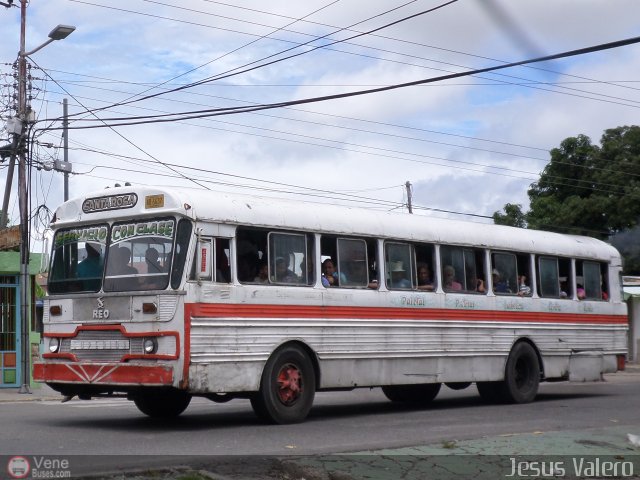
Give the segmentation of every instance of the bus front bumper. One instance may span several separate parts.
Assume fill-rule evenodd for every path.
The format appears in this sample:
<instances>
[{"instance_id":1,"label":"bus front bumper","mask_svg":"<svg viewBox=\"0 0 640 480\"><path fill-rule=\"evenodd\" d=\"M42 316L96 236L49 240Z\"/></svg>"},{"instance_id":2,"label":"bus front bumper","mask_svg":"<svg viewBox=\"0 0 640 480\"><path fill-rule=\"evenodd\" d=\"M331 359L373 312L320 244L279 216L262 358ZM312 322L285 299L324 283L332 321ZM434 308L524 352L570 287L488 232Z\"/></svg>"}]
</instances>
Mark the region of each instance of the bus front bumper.
<instances>
[{"instance_id":1,"label":"bus front bumper","mask_svg":"<svg viewBox=\"0 0 640 480\"><path fill-rule=\"evenodd\" d=\"M127 387L147 387L172 386L174 379L174 368L170 366L154 365L143 365L127 363L98 363L54 362L50 361L44 362L34 362L33 369L33 379L38 382L44 382L48 384L70 384L110 388Z\"/></svg>"}]
</instances>

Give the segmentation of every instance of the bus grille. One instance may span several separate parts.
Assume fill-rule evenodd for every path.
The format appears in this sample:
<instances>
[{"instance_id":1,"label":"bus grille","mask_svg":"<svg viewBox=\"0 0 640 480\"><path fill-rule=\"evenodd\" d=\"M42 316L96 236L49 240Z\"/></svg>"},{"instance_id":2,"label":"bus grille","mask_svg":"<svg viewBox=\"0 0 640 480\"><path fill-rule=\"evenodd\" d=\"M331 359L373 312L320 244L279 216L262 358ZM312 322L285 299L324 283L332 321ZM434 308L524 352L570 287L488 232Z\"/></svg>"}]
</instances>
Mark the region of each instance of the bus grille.
<instances>
[{"instance_id":1,"label":"bus grille","mask_svg":"<svg viewBox=\"0 0 640 480\"><path fill-rule=\"evenodd\" d=\"M75 338L62 338L60 353L70 353L76 356L80 360L84 361L107 362L119 362L125 354L139 354L143 353L143 337L126 337L119 331L80 331Z\"/></svg>"}]
</instances>

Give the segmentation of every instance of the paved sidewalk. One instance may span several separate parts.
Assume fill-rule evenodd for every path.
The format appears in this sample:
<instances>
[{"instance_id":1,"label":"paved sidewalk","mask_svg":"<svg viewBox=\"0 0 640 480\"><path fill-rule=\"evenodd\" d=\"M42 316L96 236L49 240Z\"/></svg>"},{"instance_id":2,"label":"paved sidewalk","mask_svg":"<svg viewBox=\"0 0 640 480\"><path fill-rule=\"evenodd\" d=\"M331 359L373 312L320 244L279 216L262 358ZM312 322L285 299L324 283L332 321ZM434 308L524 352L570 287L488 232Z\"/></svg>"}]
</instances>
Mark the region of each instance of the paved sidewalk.
<instances>
[{"instance_id":1,"label":"paved sidewalk","mask_svg":"<svg viewBox=\"0 0 640 480\"><path fill-rule=\"evenodd\" d=\"M0 388L0 403L7 402L25 402L49 400L62 400L62 395L49 387L45 384L36 384L35 386L31 386L29 389L31 393L19 393L20 389L18 388Z\"/></svg>"}]
</instances>

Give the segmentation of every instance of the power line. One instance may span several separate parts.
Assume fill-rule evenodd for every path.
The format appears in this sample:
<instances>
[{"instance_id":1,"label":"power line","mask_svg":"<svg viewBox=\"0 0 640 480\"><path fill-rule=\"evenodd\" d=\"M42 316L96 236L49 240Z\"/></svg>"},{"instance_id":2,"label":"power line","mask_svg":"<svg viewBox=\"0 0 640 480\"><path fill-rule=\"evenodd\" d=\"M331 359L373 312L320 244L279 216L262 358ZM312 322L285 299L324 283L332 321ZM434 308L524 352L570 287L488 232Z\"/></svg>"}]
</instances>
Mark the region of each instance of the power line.
<instances>
[{"instance_id":1,"label":"power line","mask_svg":"<svg viewBox=\"0 0 640 480\"><path fill-rule=\"evenodd\" d=\"M113 128L105 124L106 127L111 129L114 133L124 140L136 149L153 159L158 163L162 165L163 163L152 155L144 150L128 138ZM32 60L34 64L36 64L48 77L77 102L81 105L83 104L70 93L65 90L56 80L49 76L47 72L42 69L36 62ZM204 187L196 180L191 178L189 180L199 186ZM54 128L48 128L50 130ZM87 108L83 106L83 108Z\"/></svg>"},{"instance_id":2,"label":"power line","mask_svg":"<svg viewBox=\"0 0 640 480\"><path fill-rule=\"evenodd\" d=\"M418 153L400 151L392 149L388 149L349 142L333 140L309 135L282 131L268 128L210 119L206 119L210 121L264 131L333 143L338 143L340 147L293 140L286 138L255 134L233 130L215 128L192 124L199 127L233 132L238 134L255 136L327 148L337 148L344 151L350 151L358 153L371 154L371 152L348 148L344 148L344 145L378 151L444 161L452 163L470 165L477 167L496 169L502 172L494 172L488 171L484 173L512 176L502 173L504 171L532 175L538 175L537 173L499 166L491 165L440 157ZM451 166L438 163L421 161L404 157L392 156L373 153L373 155L421 163L431 164L447 167ZM621 173L618 171L596 167L589 167L568 162L558 162L574 167L587 168L604 172ZM489 152L530 159L543 160L538 158L504 152ZM621 185L601 183L598 186L617 188ZM628 172L627 176L640 176L640 175ZM365 132L385 135L385 133L365 131ZM586 180L576 180L577 182L590 183ZM468 169L475 172L482 171L475 169ZM351 129L350 127L335 127L340 128ZM412 140L420 140L422 139L408 138ZM352 129L358 131L364 131L359 129ZM528 178L526 179L535 180L535 178ZM524 178L518 176L515 178Z\"/></svg>"},{"instance_id":3,"label":"power line","mask_svg":"<svg viewBox=\"0 0 640 480\"><path fill-rule=\"evenodd\" d=\"M123 101L112 105L114 107L141 101L179 91L244 73L302 55L307 54L316 50L340 43L390 27L397 24L437 10L454 3L459 0L452 0L437 6L403 18L376 28L367 32L361 33L345 39L332 42L327 45L316 46L309 50L278 59L243 70L237 70L253 64L282 54L301 46L305 46L313 42L330 36L341 31L390 12L409 4L413 3L418 0L412 0L404 4L382 13L358 22L349 27L341 28L336 32L315 38L307 42L266 57L257 61L252 62L211 77L179 87L155 94L145 96L132 100ZM107 109L112 107L106 107L93 111L99 111ZM87 3L79 0L69 0L74 2Z\"/></svg>"},{"instance_id":4,"label":"power line","mask_svg":"<svg viewBox=\"0 0 640 480\"><path fill-rule=\"evenodd\" d=\"M105 122L122 122L110 124L86 126L72 126L71 129L103 128L107 126L120 126L170 122L175 121L175 117L182 119L191 119L250 112L326 101L376 93L402 88L472 75L479 73L484 73L529 64L586 54L620 47L640 42L640 36L583 48L546 56L471 71L452 74L396 84L388 86L337 94L260 105L252 107L237 107L219 108L152 116L100 119ZM140 119L140 121L130 121L133 119Z\"/></svg>"},{"instance_id":5,"label":"power line","mask_svg":"<svg viewBox=\"0 0 640 480\"><path fill-rule=\"evenodd\" d=\"M454 50L399 39L376 34L371 32L361 32L352 28L354 26L346 27L335 27L317 22L305 21L307 22L327 26L333 28L339 28L339 31L353 31L359 33L351 38L354 38L362 34L366 34L371 36L388 39L400 42L422 46L469 56L477 58L486 59L502 63L508 63L504 61L483 56L471 54ZM433 59L427 59L422 57L395 52L379 48L375 49L379 51L411 57L458 67L463 68L469 68L465 66ZM539 90L575 96L579 98L584 98L597 101L607 101L605 100L588 96L548 89L526 85L520 85L529 88L533 88ZM595 95L636 103L635 101L598 93L594 92L585 91L578 89L561 86L558 87L560 88L577 92L585 93L589 95ZM325 37L329 37L336 32L320 37L316 37L308 42L300 44L286 40L274 38L271 39L289 43L296 43L297 46L290 49L285 50L285 52L301 46L306 45L312 42ZM540 67L526 66L526 68L529 68L556 74L564 75L576 78L587 79L584 77L576 76L541 68ZM410 64L405 62L400 62L396 60L380 59L377 60L387 61L426 68L445 72L454 73L449 70L439 69L431 67L425 67L421 65ZM347 54L357 55L369 58L375 58L366 55L340 50L330 48L329 45L324 45L313 49L321 48L335 51ZM220 16L218 15L177 6L162 4L174 8L197 12L209 15ZM333 43L342 43L349 44L365 48L373 48L371 47L347 41L350 39L348 38ZM86 2L82 2L79 0L69 0L81 3L85 3L94 6L106 8L112 8L116 10L121 10L114 7L111 7L98 4L93 4ZM512 75L496 74L497 75L522 80L526 80L521 77L517 77ZM493 81L514 85L519 85L519 84L503 80L496 79ZM164 19L179 22L183 22L181 20L170 17L158 17ZM126 10L130 13L134 13L142 15L155 16L155 15ZM620 86L609 82L597 81L599 83ZM301 32L291 31L302 35L312 36L312 35ZM249 65L264 60L264 58L245 65ZM244 67L237 67L227 72L231 72ZM223 18L233 19L231 20L241 21L241 20L223 16ZM256 35L245 32L236 32L255 36ZM199 25L211 28L221 28L205 25ZM211 77L211 81L220 79L215 77ZM229 75L230 76L245 72L237 72ZM282 52L266 57L267 58L278 55ZM159 2L151 2L151 0L143 0L153 3L161 3ZM292 18L286 16L276 15L285 18ZM624 103L620 103L620 105L630 106ZM609 101L608 103L618 103ZM262 24L258 24L262 26L267 26ZM261 68L261 66L257 66L256 68ZM245 9L249 11L253 9ZM265 14L269 12L261 12ZM227 77L219 77L223 79ZM545 84L549 82L541 82ZM633 87L627 87L630 88L636 89ZM263 35L260 39L265 37Z\"/></svg>"},{"instance_id":6,"label":"power line","mask_svg":"<svg viewBox=\"0 0 640 480\"><path fill-rule=\"evenodd\" d=\"M224 54L219 56L214 59L199 66L191 69L166 81L153 86L126 99L122 102L127 102L132 99L138 97L143 94L184 76L200 69L208 65L243 49L287 27L331 6L339 2L341 0L334 0L334 1L322 7L317 9L306 15L298 19L295 19L291 22L283 27L277 28L271 32L232 50ZM162 4L159 2L154 2L150 0L143 0L152 3L157 3ZM191 10L183 7L186 10Z\"/></svg>"}]
</instances>

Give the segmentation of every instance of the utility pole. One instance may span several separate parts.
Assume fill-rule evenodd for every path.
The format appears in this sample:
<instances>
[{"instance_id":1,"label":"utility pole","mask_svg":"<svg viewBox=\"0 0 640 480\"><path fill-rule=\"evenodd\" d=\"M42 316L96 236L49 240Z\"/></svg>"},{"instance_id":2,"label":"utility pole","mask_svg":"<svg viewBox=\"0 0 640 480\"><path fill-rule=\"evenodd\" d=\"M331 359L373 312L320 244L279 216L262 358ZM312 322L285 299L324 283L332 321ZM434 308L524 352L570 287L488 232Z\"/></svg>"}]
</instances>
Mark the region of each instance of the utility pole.
<instances>
[{"instance_id":1,"label":"utility pole","mask_svg":"<svg viewBox=\"0 0 640 480\"><path fill-rule=\"evenodd\" d=\"M30 245L28 201L28 196L26 178L27 143L25 139L28 111L26 88L27 77L26 70L26 14L27 0L20 0L21 15L20 48L18 59L18 119L21 123L20 133L16 142L18 151L18 187L20 222L20 305L21 332L22 372L22 384L18 393L31 393L29 385L30 381L30 370L29 315L28 288L29 284L28 271Z\"/></svg>"},{"instance_id":2,"label":"utility pole","mask_svg":"<svg viewBox=\"0 0 640 480\"><path fill-rule=\"evenodd\" d=\"M63 98L63 142L64 148L63 161L56 160L54 163L54 167L56 171L64 172L64 201L66 202L69 198L69 173L72 172L72 166L68 159L68 124L69 126L68 117L68 102L67 98Z\"/></svg>"},{"instance_id":3,"label":"utility pole","mask_svg":"<svg viewBox=\"0 0 640 480\"><path fill-rule=\"evenodd\" d=\"M405 184L407 195L407 204L409 213L411 214L413 213L412 208L412 188L411 184L408 180Z\"/></svg>"},{"instance_id":4,"label":"utility pole","mask_svg":"<svg viewBox=\"0 0 640 480\"><path fill-rule=\"evenodd\" d=\"M53 41L63 39L76 29L72 26L59 25L49 33L49 40L30 51L26 51L26 10L28 0L20 0L21 21L20 40L20 48L18 56L18 93L17 122L19 126L14 129L14 144L18 159L18 198L20 218L20 274L19 281L21 330L20 334L22 358L21 362L22 376L22 384L18 393L31 393L29 385L31 377L30 373L29 310L29 281L28 270L30 251L30 237L27 180L27 157L29 148L28 135L28 125L34 120L27 96L27 57L41 49Z\"/></svg>"}]
</instances>

